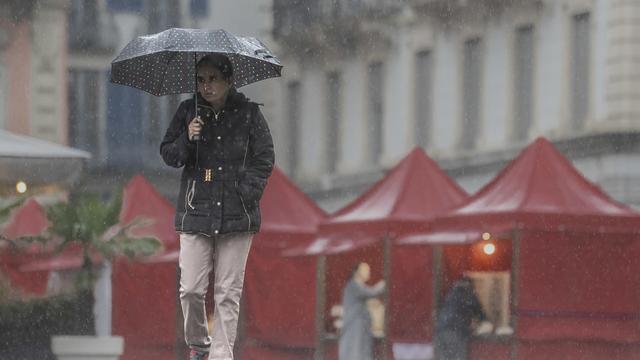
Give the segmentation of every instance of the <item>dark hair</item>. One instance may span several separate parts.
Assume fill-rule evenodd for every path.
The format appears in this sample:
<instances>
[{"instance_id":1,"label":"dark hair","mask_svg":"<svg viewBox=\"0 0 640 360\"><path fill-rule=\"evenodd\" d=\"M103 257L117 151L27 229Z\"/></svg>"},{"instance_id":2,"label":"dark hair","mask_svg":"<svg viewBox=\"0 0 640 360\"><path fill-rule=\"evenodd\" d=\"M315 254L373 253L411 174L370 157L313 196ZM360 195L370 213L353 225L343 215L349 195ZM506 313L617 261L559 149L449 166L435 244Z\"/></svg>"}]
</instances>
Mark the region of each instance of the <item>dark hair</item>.
<instances>
[{"instance_id":1,"label":"dark hair","mask_svg":"<svg viewBox=\"0 0 640 360\"><path fill-rule=\"evenodd\" d=\"M196 64L196 68L198 68L202 65L208 65L217 68L223 75L226 80L230 80L233 75L233 68L231 63L227 56L220 54L208 54L201 58Z\"/></svg>"}]
</instances>

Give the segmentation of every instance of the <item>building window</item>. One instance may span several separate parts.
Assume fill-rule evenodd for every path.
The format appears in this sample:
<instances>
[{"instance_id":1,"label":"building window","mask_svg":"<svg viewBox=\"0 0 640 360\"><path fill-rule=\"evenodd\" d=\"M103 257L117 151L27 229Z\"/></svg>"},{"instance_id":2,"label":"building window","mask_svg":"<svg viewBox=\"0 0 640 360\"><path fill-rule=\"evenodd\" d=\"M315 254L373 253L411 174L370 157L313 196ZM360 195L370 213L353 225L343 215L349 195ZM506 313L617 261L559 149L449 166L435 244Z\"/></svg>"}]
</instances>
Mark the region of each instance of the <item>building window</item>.
<instances>
[{"instance_id":1,"label":"building window","mask_svg":"<svg viewBox=\"0 0 640 360\"><path fill-rule=\"evenodd\" d=\"M3 53L0 53L0 129L5 129L7 122L7 108L6 104L9 98L9 94L7 90L7 85L8 73L7 71L8 67L5 62ZM0 30L0 36L6 36L8 35Z\"/></svg>"},{"instance_id":2,"label":"building window","mask_svg":"<svg viewBox=\"0 0 640 360\"><path fill-rule=\"evenodd\" d=\"M327 74L326 83L326 101L327 117L326 142L327 150L326 167L328 172L331 173L335 172L339 160L340 150L340 122L341 104L340 100L342 95L342 86L340 73L335 72Z\"/></svg>"},{"instance_id":3,"label":"building window","mask_svg":"<svg viewBox=\"0 0 640 360\"><path fill-rule=\"evenodd\" d=\"M137 167L143 165L145 144L143 122L148 118L145 114L145 108L142 97L146 96L142 91L132 88L109 83L107 87L107 146L108 152L107 157L109 165L118 166L126 166Z\"/></svg>"},{"instance_id":4,"label":"building window","mask_svg":"<svg viewBox=\"0 0 640 360\"><path fill-rule=\"evenodd\" d=\"M94 158L100 158L100 124L99 120L100 108L99 99L101 98L99 85L101 82L101 72L90 70L71 70L69 74L69 137L70 145L76 148L85 150L93 154ZM94 165L97 163L92 161L90 164Z\"/></svg>"},{"instance_id":5,"label":"building window","mask_svg":"<svg viewBox=\"0 0 640 360\"><path fill-rule=\"evenodd\" d=\"M146 159L153 159L159 157L158 147L162 140L172 118L179 105L179 97L175 95L170 96L156 97L146 97L145 101L148 105L147 113L148 117L147 121L142 122L145 141L145 155ZM163 166L161 162L150 162L146 165L152 165Z\"/></svg>"},{"instance_id":6,"label":"building window","mask_svg":"<svg viewBox=\"0 0 640 360\"><path fill-rule=\"evenodd\" d=\"M284 36L294 35L298 32L307 28L309 24L318 23L322 18L322 4L326 2L319 1L287 0L273 0L272 13L273 11L273 33L276 38Z\"/></svg>"},{"instance_id":7,"label":"building window","mask_svg":"<svg viewBox=\"0 0 640 360\"><path fill-rule=\"evenodd\" d=\"M384 90L383 63L379 62L375 62L368 65L368 125L369 153L370 159L375 165L380 159L383 152L383 119L384 113L383 94Z\"/></svg>"},{"instance_id":8,"label":"building window","mask_svg":"<svg viewBox=\"0 0 640 360\"><path fill-rule=\"evenodd\" d=\"M480 38L476 38L465 41L464 46L463 81L463 105L462 103L463 114L460 144L464 150L473 150L476 145L476 140L480 130L481 83L482 57L482 44Z\"/></svg>"},{"instance_id":9,"label":"building window","mask_svg":"<svg viewBox=\"0 0 640 360\"><path fill-rule=\"evenodd\" d=\"M288 153L288 166L289 174L293 177L297 175L299 160L299 129L301 101L301 96L300 92L301 88L299 82L295 81L288 84L287 95L287 137L289 142Z\"/></svg>"},{"instance_id":10,"label":"building window","mask_svg":"<svg viewBox=\"0 0 640 360\"><path fill-rule=\"evenodd\" d=\"M69 46L75 49L82 49L96 46L100 40L98 3L95 1L74 0L71 4L71 12L69 22Z\"/></svg>"},{"instance_id":11,"label":"building window","mask_svg":"<svg viewBox=\"0 0 640 360\"><path fill-rule=\"evenodd\" d=\"M429 142L432 126L433 82L433 61L431 51L419 51L415 57L415 97L414 101L415 133L415 143L420 146L426 148Z\"/></svg>"},{"instance_id":12,"label":"building window","mask_svg":"<svg viewBox=\"0 0 640 360\"><path fill-rule=\"evenodd\" d=\"M572 23L572 46L570 70L571 78L571 127L578 130L583 129L589 111L590 75L589 77L591 43L590 20L590 13L583 13L574 16Z\"/></svg>"},{"instance_id":13,"label":"building window","mask_svg":"<svg viewBox=\"0 0 640 360\"><path fill-rule=\"evenodd\" d=\"M158 32L166 30L166 29L178 26L180 21L180 4L178 0L166 0L159 2L151 2L147 3L147 14L148 28L149 32Z\"/></svg>"},{"instance_id":14,"label":"building window","mask_svg":"<svg viewBox=\"0 0 640 360\"><path fill-rule=\"evenodd\" d=\"M205 17L208 15L209 9L209 0L190 0L190 13L192 17Z\"/></svg>"},{"instance_id":15,"label":"building window","mask_svg":"<svg viewBox=\"0 0 640 360\"><path fill-rule=\"evenodd\" d=\"M527 140L532 121L533 83L533 63L534 55L533 26L530 25L521 27L516 30L515 43L514 76L514 113L515 121L513 129L513 138L518 141L523 141Z\"/></svg>"},{"instance_id":16,"label":"building window","mask_svg":"<svg viewBox=\"0 0 640 360\"><path fill-rule=\"evenodd\" d=\"M142 12L144 7L144 0L107 0L107 6L110 11L121 12ZM89 2L98 2L94 0L92 1L86 1Z\"/></svg>"}]
</instances>

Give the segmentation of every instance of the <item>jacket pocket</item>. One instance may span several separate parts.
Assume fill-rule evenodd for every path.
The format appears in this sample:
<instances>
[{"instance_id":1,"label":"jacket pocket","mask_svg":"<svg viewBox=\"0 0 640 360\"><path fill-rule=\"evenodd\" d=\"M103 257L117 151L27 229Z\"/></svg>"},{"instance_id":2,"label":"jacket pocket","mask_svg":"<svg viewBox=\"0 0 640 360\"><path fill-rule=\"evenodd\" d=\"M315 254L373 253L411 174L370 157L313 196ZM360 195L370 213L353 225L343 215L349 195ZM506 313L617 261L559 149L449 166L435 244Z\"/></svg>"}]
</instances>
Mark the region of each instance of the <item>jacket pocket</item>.
<instances>
[{"instance_id":1,"label":"jacket pocket","mask_svg":"<svg viewBox=\"0 0 640 360\"><path fill-rule=\"evenodd\" d=\"M185 219L187 216L206 217L211 215L211 204L208 198L207 193L211 191L207 189L206 185L191 178L187 182L188 185L184 197L184 213L181 220L181 229L184 230L185 223Z\"/></svg>"},{"instance_id":2,"label":"jacket pocket","mask_svg":"<svg viewBox=\"0 0 640 360\"><path fill-rule=\"evenodd\" d=\"M240 199L243 211L248 220L248 224L247 231L250 231L252 223L252 221L250 213L250 208L248 208L247 204L244 199L239 187L236 184L236 191Z\"/></svg>"},{"instance_id":3,"label":"jacket pocket","mask_svg":"<svg viewBox=\"0 0 640 360\"><path fill-rule=\"evenodd\" d=\"M257 208L259 200L261 196L261 192L252 184L245 180L239 182L236 187L238 194L240 195L248 209Z\"/></svg>"},{"instance_id":4,"label":"jacket pocket","mask_svg":"<svg viewBox=\"0 0 640 360\"><path fill-rule=\"evenodd\" d=\"M199 200L192 203L192 208L191 206L188 210L188 215L193 216L211 216L211 205L209 201L203 201Z\"/></svg>"}]
</instances>

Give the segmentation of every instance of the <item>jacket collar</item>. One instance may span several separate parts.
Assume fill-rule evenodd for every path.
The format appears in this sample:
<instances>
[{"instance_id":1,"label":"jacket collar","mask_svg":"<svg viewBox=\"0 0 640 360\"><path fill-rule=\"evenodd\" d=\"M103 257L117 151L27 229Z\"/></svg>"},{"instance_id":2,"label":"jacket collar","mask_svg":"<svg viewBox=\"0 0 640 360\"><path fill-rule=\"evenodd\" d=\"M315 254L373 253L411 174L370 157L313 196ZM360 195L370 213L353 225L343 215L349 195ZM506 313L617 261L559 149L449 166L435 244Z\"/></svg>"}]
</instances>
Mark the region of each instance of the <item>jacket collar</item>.
<instances>
[{"instance_id":1,"label":"jacket collar","mask_svg":"<svg viewBox=\"0 0 640 360\"><path fill-rule=\"evenodd\" d=\"M227 96L225 104L223 109L232 109L239 108L243 104L249 101L247 97L242 93L238 92L235 88L231 88ZM198 104L204 106L212 108L211 104L207 101L198 93L197 96L197 100ZM193 98L195 99L195 95Z\"/></svg>"}]
</instances>

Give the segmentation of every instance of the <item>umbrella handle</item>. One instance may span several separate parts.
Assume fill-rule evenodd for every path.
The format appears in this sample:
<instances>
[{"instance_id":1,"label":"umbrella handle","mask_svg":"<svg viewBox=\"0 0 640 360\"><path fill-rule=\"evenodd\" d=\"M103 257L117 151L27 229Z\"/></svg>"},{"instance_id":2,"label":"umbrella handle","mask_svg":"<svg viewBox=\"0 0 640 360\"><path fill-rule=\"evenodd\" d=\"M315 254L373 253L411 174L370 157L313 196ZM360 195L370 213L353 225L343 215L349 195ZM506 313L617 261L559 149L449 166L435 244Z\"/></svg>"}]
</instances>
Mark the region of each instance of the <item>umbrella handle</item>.
<instances>
[{"instance_id":1,"label":"umbrella handle","mask_svg":"<svg viewBox=\"0 0 640 360\"><path fill-rule=\"evenodd\" d=\"M198 106L197 105L198 101L197 78L197 55L194 51L194 78L195 82L194 83L195 87L194 102L194 113L197 117L198 110ZM199 169L199 144L201 139L201 135L193 135L193 139L196 143L196 158L195 165L196 169Z\"/></svg>"},{"instance_id":2,"label":"umbrella handle","mask_svg":"<svg viewBox=\"0 0 640 360\"><path fill-rule=\"evenodd\" d=\"M197 53L194 52L194 77L195 83L194 81L195 86L194 99L195 97L194 106L194 113L197 117L198 111L198 99L197 94L198 96L197 83L197 68L196 70L197 64ZM193 141L197 142L201 141L201 136L202 135L198 134L193 136ZM197 167L197 162L196 165Z\"/></svg>"}]
</instances>

